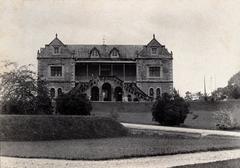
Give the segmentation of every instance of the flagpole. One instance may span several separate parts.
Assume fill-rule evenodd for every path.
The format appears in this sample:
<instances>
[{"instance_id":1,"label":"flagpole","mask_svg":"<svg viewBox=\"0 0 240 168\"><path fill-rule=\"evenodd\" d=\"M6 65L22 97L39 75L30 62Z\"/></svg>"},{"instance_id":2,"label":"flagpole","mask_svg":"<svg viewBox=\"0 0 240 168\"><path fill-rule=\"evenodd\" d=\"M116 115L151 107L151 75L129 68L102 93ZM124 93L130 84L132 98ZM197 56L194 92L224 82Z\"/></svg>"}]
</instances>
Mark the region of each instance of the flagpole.
<instances>
[{"instance_id":1,"label":"flagpole","mask_svg":"<svg viewBox=\"0 0 240 168\"><path fill-rule=\"evenodd\" d=\"M206 87L205 74L204 76L204 99L206 102L207 98Z\"/></svg>"}]
</instances>

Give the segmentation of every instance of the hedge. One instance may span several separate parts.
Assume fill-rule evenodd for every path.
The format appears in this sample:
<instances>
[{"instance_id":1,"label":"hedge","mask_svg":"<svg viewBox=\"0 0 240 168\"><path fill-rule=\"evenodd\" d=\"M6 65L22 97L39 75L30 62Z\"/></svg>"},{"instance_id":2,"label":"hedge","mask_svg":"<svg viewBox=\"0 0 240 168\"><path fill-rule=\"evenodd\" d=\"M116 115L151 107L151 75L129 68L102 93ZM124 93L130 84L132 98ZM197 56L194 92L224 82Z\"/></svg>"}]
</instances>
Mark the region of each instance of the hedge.
<instances>
[{"instance_id":1,"label":"hedge","mask_svg":"<svg viewBox=\"0 0 240 168\"><path fill-rule=\"evenodd\" d=\"M103 117L83 116L76 116L54 115L56 116L42 115L0 115L0 141L22 141L45 140L49 140L72 139L84 139L114 137L125 136L128 132L126 128L122 125L116 121L112 119Z\"/></svg>"}]
</instances>

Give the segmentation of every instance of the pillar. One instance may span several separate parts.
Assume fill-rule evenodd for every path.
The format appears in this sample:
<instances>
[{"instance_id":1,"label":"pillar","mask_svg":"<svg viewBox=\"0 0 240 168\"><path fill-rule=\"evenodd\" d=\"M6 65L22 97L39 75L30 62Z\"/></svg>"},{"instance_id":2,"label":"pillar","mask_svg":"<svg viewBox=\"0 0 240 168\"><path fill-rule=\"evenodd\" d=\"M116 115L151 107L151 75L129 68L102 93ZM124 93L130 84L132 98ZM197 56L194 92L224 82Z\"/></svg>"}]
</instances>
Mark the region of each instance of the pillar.
<instances>
[{"instance_id":1,"label":"pillar","mask_svg":"<svg viewBox=\"0 0 240 168\"><path fill-rule=\"evenodd\" d=\"M111 64L111 76L113 76L113 64Z\"/></svg>"},{"instance_id":2,"label":"pillar","mask_svg":"<svg viewBox=\"0 0 240 168\"><path fill-rule=\"evenodd\" d=\"M88 79L88 63L86 66L86 71L87 81Z\"/></svg>"},{"instance_id":3,"label":"pillar","mask_svg":"<svg viewBox=\"0 0 240 168\"><path fill-rule=\"evenodd\" d=\"M125 64L123 64L123 79L125 82Z\"/></svg>"},{"instance_id":4,"label":"pillar","mask_svg":"<svg viewBox=\"0 0 240 168\"><path fill-rule=\"evenodd\" d=\"M99 64L98 63L99 67L99 77L101 74L101 65Z\"/></svg>"}]
</instances>

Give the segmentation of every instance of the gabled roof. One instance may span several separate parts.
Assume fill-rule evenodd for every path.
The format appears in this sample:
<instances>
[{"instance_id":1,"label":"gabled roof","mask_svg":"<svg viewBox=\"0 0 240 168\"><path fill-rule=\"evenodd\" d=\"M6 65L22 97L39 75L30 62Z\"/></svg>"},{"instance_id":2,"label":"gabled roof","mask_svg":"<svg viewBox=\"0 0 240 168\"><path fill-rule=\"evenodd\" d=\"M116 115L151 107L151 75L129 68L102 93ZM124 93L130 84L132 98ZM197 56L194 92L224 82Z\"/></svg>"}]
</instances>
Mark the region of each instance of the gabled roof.
<instances>
[{"instance_id":1,"label":"gabled roof","mask_svg":"<svg viewBox=\"0 0 240 168\"><path fill-rule=\"evenodd\" d=\"M148 48L153 47L158 47L159 49L159 54L168 56L172 54L168 52L164 45L162 45L155 39L155 35L153 35L153 39L146 45L104 45L106 44L99 45L89 44L91 45L79 44L81 45L69 44L63 44L58 38L56 33L56 37L47 45L45 46L64 46L62 47L61 48L62 54L69 54L69 53L78 59L85 58L90 58L91 56L91 52L94 48L98 51L100 59L101 58L111 58L111 51L114 49L118 50L120 60L121 59L134 59L138 57L145 57L149 56L149 52ZM48 53L51 51L45 51Z\"/></svg>"},{"instance_id":2,"label":"gabled roof","mask_svg":"<svg viewBox=\"0 0 240 168\"><path fill-rule=\"evenodd\" d=\"M49 43L49 45L56 46L62 46L65 45L61 42L62 41L58 39L58 38L56 33L56 37Z\"/></svg>"},{"instance_id":3,"label":"gabled roof","mask_svg":"<svg viewBox=\"0 0 240 168\"><path fill-rule=\"evenodd\" d=\"M163 46L155 39L155 35L153 35L153 39L147 44L147 46L154 47L158 47Z\"/></svg>"},{"instance_id":4,"label":"gabled roof","mask_svg":"<svg viewBox=\"0 0 240 168\"><path fill-rule=\"evenodd\" d=\"M138 53L143 49L143 45L66 45L68 49L75 53L75 56L78 58L85 58L89 57L90 53L90 51L94 48L95 48L99 51L100 57L107 58L111 56L109 54L112 49L116 48L121 56L121 58L126 58L133 59L137 57Z\"/></svg>"}]
</instances>

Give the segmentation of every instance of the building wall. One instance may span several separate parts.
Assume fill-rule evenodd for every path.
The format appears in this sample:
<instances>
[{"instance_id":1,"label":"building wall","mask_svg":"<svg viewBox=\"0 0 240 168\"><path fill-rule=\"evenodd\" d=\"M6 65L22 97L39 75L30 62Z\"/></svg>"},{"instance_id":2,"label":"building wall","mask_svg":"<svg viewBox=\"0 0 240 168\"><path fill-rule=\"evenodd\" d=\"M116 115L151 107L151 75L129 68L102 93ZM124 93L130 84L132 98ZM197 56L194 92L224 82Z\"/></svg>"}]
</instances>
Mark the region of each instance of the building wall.
<instances>
[{"instance_id":1,"label":"building wall","mask_svg":"<svg viewBox=\"0 0 240 168\"><path fill-rule=\"evenodd\" d=\"M137 81L161 81L165 81L167 80L172 81L172 60L168 59L163 60L161 59L139 59L135 62L137 62ZM147 76L149 66L150 67L152 66L160 66L161 68L161 77L159 78L151 78Z\"/></svg>"},{"instance_id":2,"label":"building wall","mask_svg":"<svg viewBox=\"0 0 240 168\"><path fill-rule=\"evenodd\" d=\"M173 83L168 82L170 83L153 82L140 82L142 83L137 83L138 87L147 94L149 95L149 91L151 87L152 88L154 89L154 96L156 99L156 92L157 88L160 88L161 92L161 94L164 93L172 93L173 89Z\"/></svg>"},{"instance_id":3,"label":"building wall","mask_svg":"<svg viewBox=\"0 0 240 168\"><path fill-rule=\"evenodd\" d=\"M69 51L67 51L67 48L63 46L64 47L60 47L60 51L57 55L53 53L53 46L51 45L46 45L44 49L43 47L39 53L38 51L38 58L37 56L38 62L38 75L39 79L44 80L46 80L48 89L54 88L56 93L58 88L61 88L63 92L67 92L71 90L75 85L75 62L71 57L71 55ZM60 77L51 77L50 72L50 67L53 66L62 66L62 76Z\"/></svg>"},{"instance_id":4,"label":"building wall","mask_svg":"<svg viewBox=\"0 0 240 168\"><path fill-rule=\"evenodd\" d=\"M153 88L156 93L156 89L159 88L161 89L161 93L168 92L166 93L171 93L173 89L172 61L171 59L158 59L154 58L156 59L138 59L137 62L137 84L144 92L148 94L150 88ZM152 78L148 77L148 68L152 66L160 66L161 68L161 77L159 78Z\"/></svg>"},{"instance_id":5,"label":"building wall","mask_svg":"<svg viewBox=\"0 0 240 168\"><path fill-rule=\"evenodd\" d=\"M54 88L57 93L57 88L61 88L63 92L67 92L71 90L75 85L74 74L74 69L75 65L71 59L61 59L63 60L57 59L39 59L38 62L38 71L39 79L46 80L47 82L47 86L49 89ZM61 65L63 69L63 76L61 77L51 77L50 74L50 66L52 65Z\"/></svg>"},{"instance_id":6,"label":"building wall","mask_svg":"<svg viewBox=\"0 0 240 168\"><path fill-rule=\"evenodd\" d=\"M148 45L144 46L141 52L135 57L137 58L131 61L136 61L136 69L127 69L127 64L125 67L125 81L129 80L135 80L135 76L132 77L133 73L131 73L132 71L136 72L136 82L138 87L147 94L149 94L149 89L153 88L156 96L156 89L159 88L161 89L161 93L168 92L172 92L173 88L172 53L169 53L161 44L156 41L155 36L152 41ZM74 56L75 51L71 51L68 45L64 45L57 37L48 45L47 45L38 52L38 74L39 78L47 81L49 89L53 88L57 91L58 88L61 88L63 92L67 92L71 90L75 85L76 81L79 77L75 75L75 71L76 65L80 65L79 62L77 64ZM161 72L159 78L153 78L148 76L148 68L152 66L157 66L161 67ZM62 66L62 77L50 77L50 67L55 65ZM151 54L151 48L157 48L157 53L154 55ZM59 53L54 53L54 47L59 47ZM115 75L115 69L120 70L119 68L113 68L112 74ZM90 89L85 92L90 96ZM116 86L112 82L113 90ZM98 85L99 88L101 92L101 85ZM98 61L102 59L103 58L98 58ZM113 64L117 64L118 60ZM129 93L124 93L125 96Z\"/></svg>"}]
</instances>

